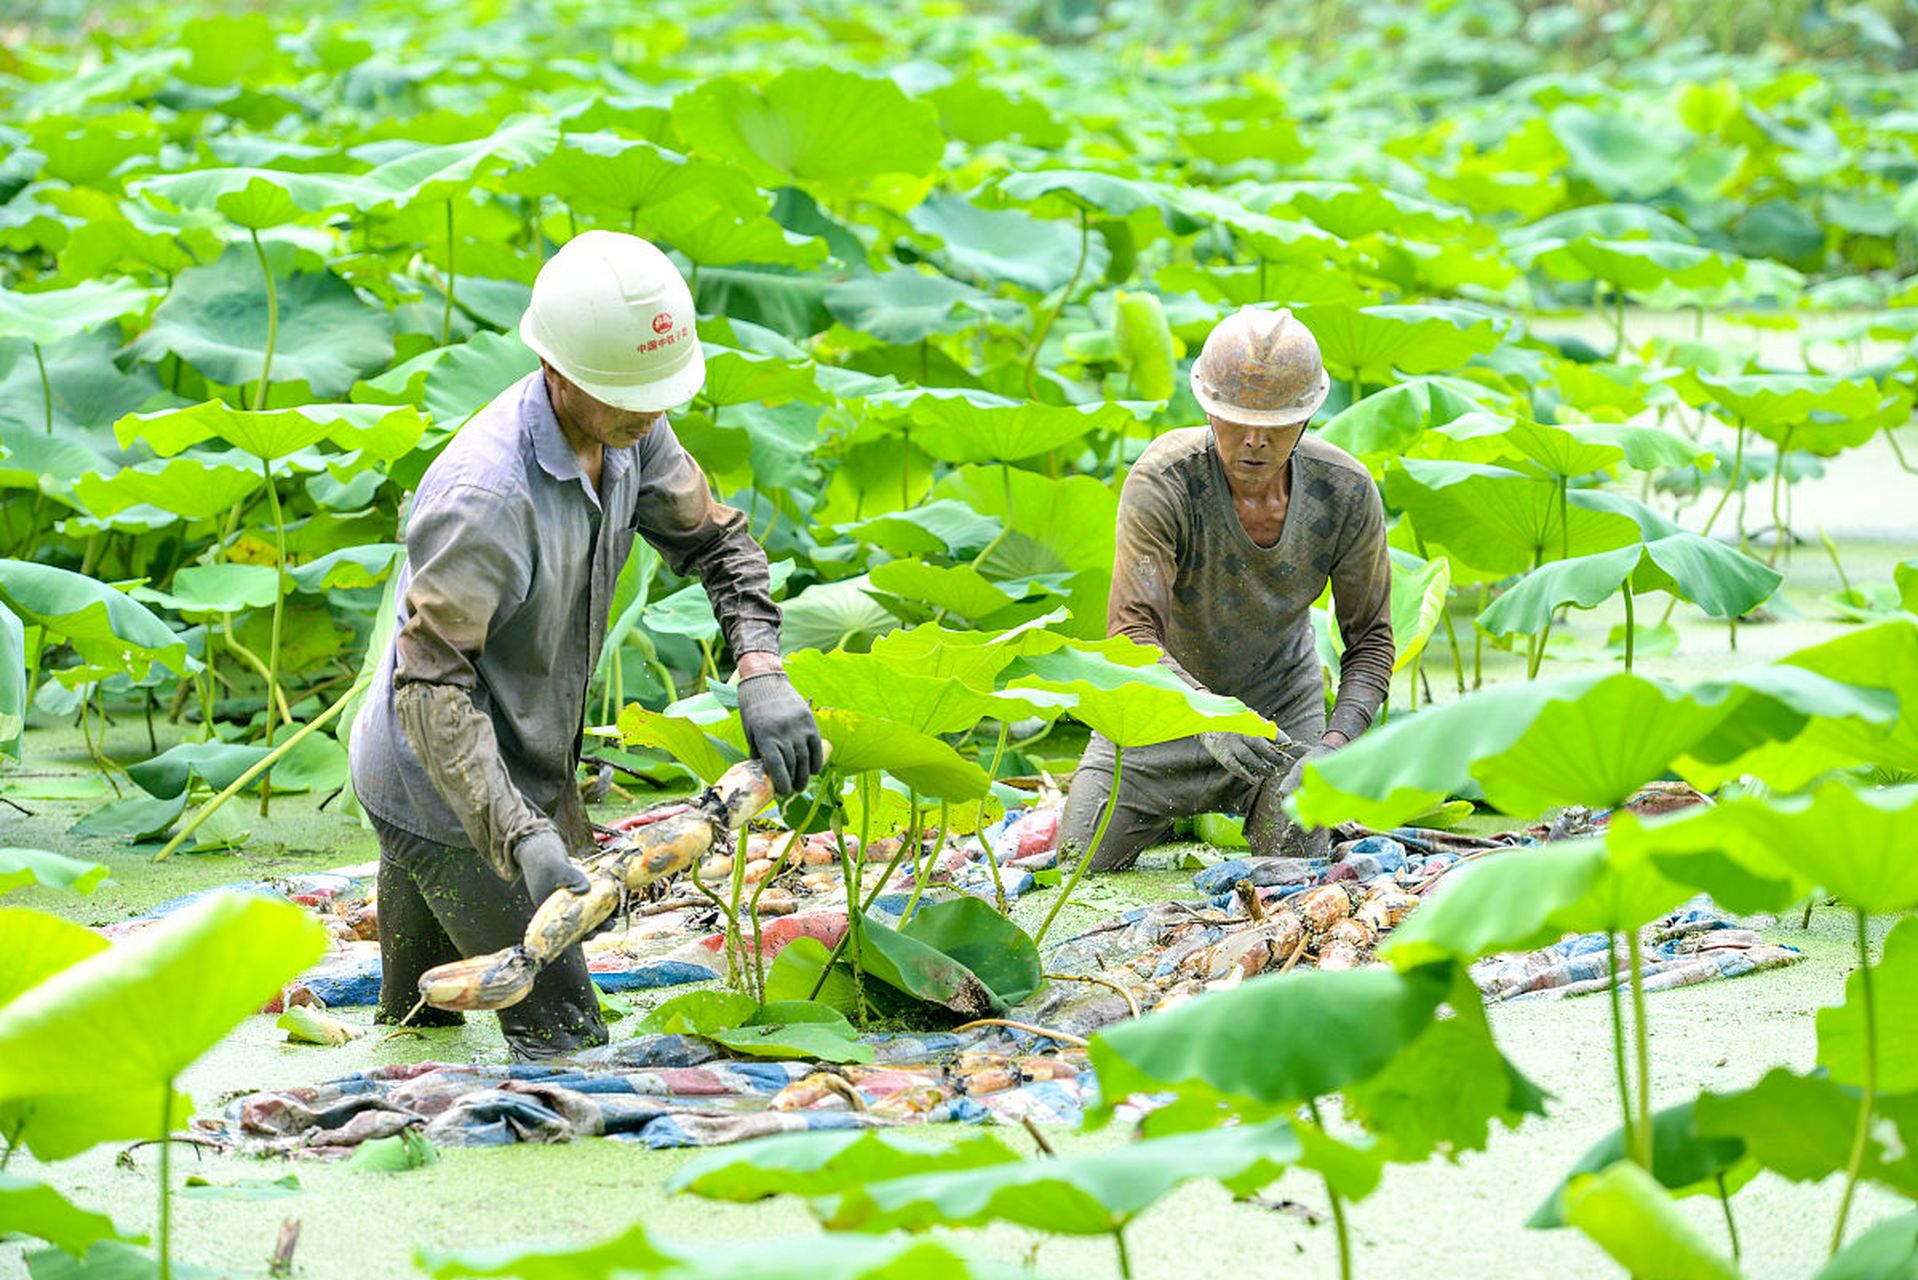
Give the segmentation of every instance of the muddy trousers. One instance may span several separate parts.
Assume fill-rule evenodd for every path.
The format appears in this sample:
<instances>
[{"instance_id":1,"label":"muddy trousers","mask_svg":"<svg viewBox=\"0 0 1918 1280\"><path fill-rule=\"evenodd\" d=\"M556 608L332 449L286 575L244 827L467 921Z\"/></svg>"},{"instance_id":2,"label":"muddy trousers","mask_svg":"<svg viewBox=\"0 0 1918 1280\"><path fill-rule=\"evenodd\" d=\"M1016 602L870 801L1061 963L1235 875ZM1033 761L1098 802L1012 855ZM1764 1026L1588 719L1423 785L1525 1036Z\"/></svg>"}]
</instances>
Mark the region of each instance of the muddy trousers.
<instances>
[{"instance_id":1,"label":"muddy trousers","mask_svg":"<svg viewBox=\"0 0 1918 1280\"><path fill-rule=\"evenodd\" d=\"M1246 815L1245 833L1253 855L1323 857L1329 852L1329 831L1301 829L1283 810L1282 772L1249 784L1221 767L1194 736L1149 746L1127 749L1122 755L1117 803L1089 869L1103 872L1130 867L1145 848L1166 838L1175 819L1216 811ZM1061 850L1068 863L1090 848L1103 813L1112 796L1115 750L1110 741L1095 733L1075 772L1061 823ZM1281 715L1277 721L1298 744L1317 743L1324 732L1324 714L1315 689L1288 715Z\"/></svg>"},{"instance_id":2,"label":"muddy trousers","mask_svg":"<svg viewBox=\"0 0 1918 1280\"><path fill-rule=\"evenodd\" d=\"M504 882L474 852L438 844L372 818L380 849L377 896L383 979L377 1019L383 1022L400 1022L416 1004L420 974L437 965L519 944L534 908L523 880ZM502 1031L516 1061L541 1060L606 1043L608 1037L581 948L577 945L543 968L526 999L498 1012ZM426 1007L413 1017L414 1025L444 1025L461 1022L462 1015Z\"/></svg>"}]
</instances>

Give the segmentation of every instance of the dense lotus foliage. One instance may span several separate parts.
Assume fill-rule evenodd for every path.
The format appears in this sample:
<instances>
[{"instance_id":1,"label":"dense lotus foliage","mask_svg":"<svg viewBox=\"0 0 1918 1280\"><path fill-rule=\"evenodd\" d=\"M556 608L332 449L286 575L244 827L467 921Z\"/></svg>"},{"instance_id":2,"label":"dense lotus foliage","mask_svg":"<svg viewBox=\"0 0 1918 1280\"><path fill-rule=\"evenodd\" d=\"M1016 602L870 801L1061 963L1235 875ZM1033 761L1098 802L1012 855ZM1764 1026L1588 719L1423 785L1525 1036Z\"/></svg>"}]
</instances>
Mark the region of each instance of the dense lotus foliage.
<instances>
[{"instance_id":1,"label":"dense lotus foliage","mask_svg":"<svg viewBox=\"0 0 1918 1280\"><path fill-rule=\"evenodd\" d=\"M1384 728L1308 771L1301 815L1385 826L1479 804L1514 818L1617 803L1661 775L1724 791L1718 805L1488 862L1399 934L1383 968L1269 977L1112 1030L1090 1046L1108 1112L1132 1092L1177 1096L1132 1148L1029 1160L990 1136L930 1148L880 1131L792 1136L686 1165L676 1185L721 1200L804 1194L831 1234L775 1256L815 1277L982 1271L945 1243L852 1234L998 1222L1112 1239L1179 1183L1203 1178L1249 1194L1289 1167L1322 1178L1348 1269L1347 1207L1374 1192L1386 1163L1475 1150L1546 1103L1495 1045L1465 963L1583 929L1625 936L1634 1017L1614 1003L1620 1127L1544 1198L1532 1225L1579 1227L1635 1274L1739 1275L1668 1196L1732 1197L1757 1172L1844 1179L1835 1255L1860 1181L1912 1197L1918 1082L1896 1047L1911 1021L1918 936L1901 924L1873 963L1865 915L1918 906L1906 847L1918 759L1918 562L1832 599L1854 629L1772 665L1682 684L1637 669L1676 645L1675 610L1737 628L1776 596L1793 545L1792 490L1850 449L1900 451L1918 377L1918 114L1907 6L1384 4L541 4L418 0L249 10L56 4L9 16L0 83L0 774L35 757L34 727L75 722L114 795L73 829L169 853L245 842L231 797L338 791L357 701L389 628L405 497L466 419L537 362L515 333L541 262L583 229L631 231L666 247L694 287L709 379L672 426L770 552L793 682L817 705L832 764L785 820L859 835L849 877L882 832L976 829L1013 797L996 780L1071 757L1086 728L1133 748L1215 727L1270 731L1234 700L1192 693L1132 643L1102 640L1123 471L1159 431L1201 422L1185 373L1211 325L1242 304L1291 306L1317 334L1334 386L1316 425L1378 477L1390 518L1401 699ZM319 946L297 911L219 898L138 942L111 944L39 911L0 909L0 950L33 960L0 978L0 1139L48 1161L183 1123L177 1076ZM1700 890L1743 912L1835 898L1857 915L1860 963L1844 1001L1818 1015L1818 1068L1653 1111L1637 929ZM592 694L595 767L629 785L708 783L745 754L718 626L703 595L640 543L621 578ZM971 953L998 1009L1042 982L1038 947L1003 915L969 899L894 929L854 912L847 955L798 947L648 1024L749 1043L780 1008L792 1051L854 1059L868 982L938 1005L917 956ZM557 1268L724 1275L775 1261L764 1249L667 1246L637 1229L580 1252L423 1254L429 1274L553 1274ZM0 1221L107 1275L153 1266L112 1223L35 1180L0 1174ZM1547 669L1566 612L1617 602L1616 669ZM1909 1215L1865 1230L1822 1276L1892 1274L1918 1243ZM100 868L41 850L0 848L0 884L93 888ZM122 760L99 745L108 716L179 723L176 745ZM757 919L736 875L722 908L734 939ZM1513 650L1509 681L1480 691L1486 648ZM170 1269L164 1162L156 1252ZM1248 1024L1286 1030L1263 1046L1232 1034Z\"/></svg>"}]
</instances>

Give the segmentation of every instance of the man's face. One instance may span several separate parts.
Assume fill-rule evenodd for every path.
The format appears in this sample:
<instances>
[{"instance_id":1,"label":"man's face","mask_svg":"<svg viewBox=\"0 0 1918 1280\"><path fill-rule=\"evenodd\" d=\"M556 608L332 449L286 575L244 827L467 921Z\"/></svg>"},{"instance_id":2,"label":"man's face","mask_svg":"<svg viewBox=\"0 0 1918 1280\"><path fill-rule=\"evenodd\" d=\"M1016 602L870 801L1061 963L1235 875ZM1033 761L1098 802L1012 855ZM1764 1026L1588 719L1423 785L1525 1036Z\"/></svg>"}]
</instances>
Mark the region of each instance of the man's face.
<instances>
[{"instance_id":1,"label":"man's face","mask_svg":"<svg viewBox=\"0 0 1918 1280\"><path fill-rule=\"evenodd\" d=\"M608 448L625 448L635 443L651 430L656 423L664 420L664 415L656 412L624 410L592 397L548 365L547 376L549 394L555 414L571 433L583 436Z\"/></svg>"},{"instance_id":2,"label":"man's face","mask_svg":"<svg viewBox=\"0 0 1918 1280\"><path fill-rule=\"evenodd\" d=\"M1306 427L1305 423L1282 427L1255 427L1231 422L1220 417L1208 415L1223 466L1229 479L1239 486L1258 487L1268 483L1290 457Z\"/></svg>"}]
</instances>

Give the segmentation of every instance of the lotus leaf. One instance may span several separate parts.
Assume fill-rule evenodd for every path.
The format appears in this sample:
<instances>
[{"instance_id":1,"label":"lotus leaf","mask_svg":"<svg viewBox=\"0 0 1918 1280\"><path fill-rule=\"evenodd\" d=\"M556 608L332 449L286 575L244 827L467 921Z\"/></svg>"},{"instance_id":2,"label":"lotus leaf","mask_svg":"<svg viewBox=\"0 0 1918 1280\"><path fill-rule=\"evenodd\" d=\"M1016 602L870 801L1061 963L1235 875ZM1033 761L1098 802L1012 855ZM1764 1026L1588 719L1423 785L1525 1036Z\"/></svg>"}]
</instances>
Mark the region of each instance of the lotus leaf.
<instances>
[{"instance_id":1,"label":"lotus leaf","mask_svg":"<svg viewBox=\"0 0 1918 1280\"><path fill-rule=\"evenodd\" d=\"M956 801L978 798L987 791L987 778L978 764L965 760L943 741L901 723L865 713L828 709L818 712L819 730L832 751L832 765L840 772L848 775L883 768L925 796Z\"/></svg>"},{"instance_id":2,"label":"lotus leaf","mask_svg":"<svg viewBox=\"0 0 1918 1280\"><path fill-rule=\"evenodd\" d=\"M1746 1158L1743 1142L1735 1137L1702 1137L1697 1128L1692 1100L1653 1113L1652 1177L1676 1199L1699 1195L1730 1195L1756 1175L1755 1163ZM1525 1224L1535 1230L1567 1226L1562 1196L1572 1180L1580 1175L1597 1173L1628 1157L1622 1131L1615 1130L1588 1149Z\"/></svg>"},{"instance_id":3,"label":"lotus leaf","mask_svg":"<svg viewBox=\"0 0 1918 1280\"><path fill-rule=\"evenodd\" d=\"M1907 1213L1878 1221L1853 1240L1813 1276L1811 1280L1892 1280L1918 1266L1918 1213Z\"/></svg>"},{"instance_id":4,"label":"lotus leaf","mask_svg":"<svg viewBox=\"0 0 1918 1280\"><path fill-rule=\"evenodd\" d=\"M839 526L837 533L869 543L896 556L947 555L957 557L982 550L1000 529L1000 523L982 515L964 503L953 499L943 499L923 503L905 510Z\"/></svg>"},{"instance_id":5,"label":"lotus leaf","mask_svg":"<svg viewBox=\"0 0 1918 1280\"><path fill-rule=\"evenodd\" d=\"M416 1263L434 1280L455 1280L462 1277L512 1276L524 1280L607 1280L626 1275L659 1276L677 1280L839 1280L980 1280L1004 1276L1004 1268L972 1263L940 1243L922 1240L881 1240L838 1236L761 1240L695 1247L654 1243L638 1225L611 1240L583 1247L506 1245L452 1252L420 1250Z\"/></svg>"},{"instance_id":6,"label":"lotus leaf","mask_svg":"<svg viewBox=\"0 0 1918 1280\"><path fill-rule=\"evenodd\" d=\"M1055 1234L1100 1235L1118 1231L1182 1183L1199 1178L1218 1180L1238 1194L1248 1195L1277 1178L1287 1166L1301 1162L1306 1153L1289 1119L1279 1119L1261 1124L1151 1139L1110 1150L973 1168L923 1173L846 1188L817 1209L828 1229L874 1232L1007 1222Z\"/></svg>"},{"instance_id":7,"label":"lotus leaf","mask_svg":"<svg viewBox=\"0 0 1918 1280\"><path fill-rule=\"evenodd\" d=\"M110 673L123 673L142 680L155 662L183 674L189 666L185 643L164 621L125 594L91 578L56 567L13 560L0 560L0 604L8 607L22 621L36 625L72 644L83 664L56 673L68 685Z\"/></svg>"},{"instance_id":8,"label":"lotus leaf","mask_svg":"<svg viewBox=\"0 0 1918 1280\"><path fill-rule=\"evenodd\" d=\"M1497 427L1505 421L1483 402L1443 378L1414 378L1370 395L1337 414L1319 432L1320 437L1375 466L1386 459L1404 455L1428 430L1464 420L1487 420Z\"/></svg>"},{"instance_id":9,"label":"lotus leaf","mask_svg":"<svg viewBox=\"0 0 1918 1280\"><path fill-rule=\"evenodd\" d=\"M1071 695L1069 714L1121 747L1147 746L1216 729L1271 738L1273 725L1235 699L1194 689L1157 661L1157 651L1115 637L1095 652L1079 648L1022 656L1007 668L1011 690L1029 689Z\"/></svg>"},{"instance_id":10,"label":"lotus leaf","mask_svg":"<svg viewBox=\"0 0 1918 1280\"><path fill-rule=\"evenodd\" d=\"M856 188L887 175L924 176L938 163L944 144L932 104L912 99L889 80L821 67L786 70L759 88L737 78L714 78L674 99L672 110L673 129L696 151L738 163L763 185L793 184L830 190Z\"/></svg>"},{"instance_id":11,"label":"lotus leaf","mask_svg":"<svg viewBox=\"0 0 1918 1280\"><path fill-rule=\"evenodd\" d=\"M1751 1158L1762 1167L1794 1182L1815 1182L1848 1168L1861 1091L1835 1082L1823 1074L1801 1076L1781 1067L1772 1069L1751 1088L1734 1094L1702 1093L1694 1103L1697 1130L1704 1138L1729 1137L1743 1141ZM1918 1096L1880 1097L1876 1111L1881 1121L1890 1121L1869 1136L1860 1174L1909 1198L1918 1198L1918 1157L1912 1144L1918 1137Z\"/></svg>"},{"instance_id":12,"label":"lotus leaf","mask_svg":"<svg viewBox=\"0 0 1918 1280\"><path fill-rule=\"evenodd\" d=\"M1742 1280L1737 1266L1717 1254L1673 1204L1653 1175L1631 1161L1620 1161L1597 1173L1580 1173L1569 1180L1562 1194L1565 1220L1588 1236L1636 1277L1646 1280Z\"/></svg>"},{"instance_id":13,"label":"lotus leaf","mask_svg":"<svg viewBox=\"0 0 1918 1280\"><path fill-rule=\"evenodd\" d=\"M1644 532L1640 522L1603 492L1576 490L1564 495L1552 481L1484 464L1406 458L1386 470L1383 488L1388 503L1410 512L1422 536L1473 568L1501 574L1522 573L1548 552L1581 555L1618 548L1640 540Z\"/></svg>"},{"instance_id":14,"label":"lotus leaf","mask_svg":"<svg viewBox=\"0 0 1918 1280\"><path fill-rule=\"evenodd\" d=\"M1327 367L1351 381L1386 381L1394 370L1406 374L1430 374L1455 369L1474 356L1490 351L1502 340L1501 325L1490 316L1447 304L1399 304L1356 307L1339 304L1325 304L1301 308L1299 316L1317 339Z\"/></svg>"},{"instance_id":15,"label":"lotus leaf","mask_svg":"<svg viewBox=\"0 0 1918 1280\"><path fill-rule=\"evenodd\" d=\"M931 1142L896 1130L866 1129L783 1134L700 1155L677 1170L667 1182L668 1190L688 1192L710 1199L749 1203L778 1194L822 1196L903 1177L1017 1162L1019 1157L989 1132L965 1133L955 1142Z\"/></svg>"},{"instance_id":16,"label":"lotus leaf","mask_svg":"<svg viewBox=\"0 0 1918 1280\"><path fill-rule=\"evenodd\" d=\"M1875 1050L1876 1088L1889 1095L1918 1091L1918 970L1918 919L1906 918L1894 925L1884 939L1880 957L1872 966L1876 1045ZM1855 969L1846 979L1844 1004L1817 1011L1818 1063L1838 1084L1863 1086L1866 1075L1865 990L1863 973Z\"/></svg>"},{"instance_id":17,"label":"lotus leaf","mask_svg":"<svg viewBox=\"0 0 1918 1280\"><path fill-rule=\"evenodd\" d=\"M140 1242L145 1238L121 1234L108 1216L79 1208L46 1183L0 1172L0 1234L28 1236L45 1241L75 1258L81 1258L95 1242L102 1240Z\"/></svg>"},{"instance_id":18,"label":"lotus leaf","mask_svg":"<svg viewBox=\"0 0 1918 1280\"><path fill-rule=\"evenodd\" d=\"M1567 603L1591 609L1617 593L1627 582L1635 592L1664 590L1698 605L1709 615L1721 618L1739 618L1772 596L1783 576L1726 545L1683 531L1631 547L1549 563L1531 572L1479 616L1479 626L1490 635L1539 634L1549 625L1554 611Z\"/></svg>"},{"instance_id":19,"label":"lotus leaf","mask_svg":"<svg viewBox=\"0 0 1918 1280\"><path fill-rule=\"evenodd\" d=\"M1101 237L1082 242L1079 230L1063 223L1044 220L1014 209L986 210L959 196L936 196L915 207L907 218L916 231L937 241L941 247L932 256L948 273L987 288L1006 282L1038 294L1047 294L1073 280L1083 244L1085 249L1085 271L1104 272L1110 256Z\"/></svg>"},{"instance_id":20,"label":"lotus leaf","mask_svg":"<svg viewBox=\"0 0 1918 1280\"><path fill-rule=\"evenodd\" d=\"M18 759L27 711L28 683L25 659L25 635L23 623L5 604L0 604L0 756Z\"/></svg>"},{"instance_id":21,"label":"lotus leaf","mask_svg":"<svg viewBox=\"0 0 1918 1280\"><path fill-rule=\"evenodd\" d=\"M934 335L961 332L983 317L1003 316L1007 304L985 292L944 276L907 270L893 270L881 274L858 277L831 285L824 295L824 304L840 324L891 345L917 343Z\"/></svg>"},{"instance_id":22,"label":"lotus leaf","mask_svg":"<svg viewBox=\"0 0 1918 1280\"><path fill-rule=\"evenodd\" d=\"M131 280L108 281L88 280L63 289L28 292L0 289L0 338L19 337L44 347L132 312L144 310L152 294Z\"/></svg>"},{"instance_id":23,"label":"lotus leaf","mask_svg":"<svg viewBox=\"0 0 1918 1280\"><path fill-rule=\"evenodd\" d=\"M1050 405L1035 401L1017 401L975 390L922 389L873 398L867 405L884 418L902 408L914 427L913 441L935 457L953 463L1012 461L1063 448L1094 430L1118 430L1138 420L1138 411L1127 403L1101 402L1084 405Z\"/></svg>"},{"instance_id":24,"label":"lotus leaf","mask_svg":"<svg viewBox=\"0 0 1918 1280\"><path fill-rule=\"evenodd\" d=\"M268 305L258 262L249 250L231 246L215 263L181 272L164 302L154 311L151 325L128 348L137 357L157 364L173 353L215 382L238 387L258 380L267 353ZM392 319L388 313L364 303L349 284L329 272L299 272L277 278L278 317L271 372L277 381L302 383L314 398L345 393L361 375L388 364L394 352Z\"/></svg>"},{"instance_id":25,"label":"lotus leaf","mask_svg":"<svg viewBox=\"0 0 1918 1280\"><path fill-rule=\"evenodd\" d=\"M426 424L411 407L382 405L319 404L257 412L235 409L216 399L185 408L123 417L115 425L115 434L124 447L140 440L163 457L170 457L193 445L215 437L256 458L271 461L284 459L324 440L389 461L405 454L420 439Z\"/></svg>"}]
</instances>

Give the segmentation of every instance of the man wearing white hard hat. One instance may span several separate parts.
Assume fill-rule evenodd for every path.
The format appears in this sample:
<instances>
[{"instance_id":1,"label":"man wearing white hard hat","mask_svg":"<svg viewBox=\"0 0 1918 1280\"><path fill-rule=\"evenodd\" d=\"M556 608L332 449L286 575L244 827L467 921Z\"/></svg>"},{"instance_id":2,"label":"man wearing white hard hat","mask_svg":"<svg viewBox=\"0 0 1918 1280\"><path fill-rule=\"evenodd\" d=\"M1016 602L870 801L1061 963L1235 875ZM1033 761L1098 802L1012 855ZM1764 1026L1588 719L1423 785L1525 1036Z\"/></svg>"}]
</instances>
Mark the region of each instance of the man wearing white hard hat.
<instances>
[{"instance_id":1,"label":"man wearing white hard hat","mask_svg":"<svg viewBox=\"0 0 1918 1280\"><path fill-rule=\"evenodd\" d=\"M1243 813L1253 854L1320 854L1327 844L1326 832L1302 832L1282 810L1306 762L1337 748L1366 730L1386 697L1395 654L1390 615L1390 568L1380 495L1362 463L1304 430L1330 388L1315 338L1289 311L1245 308L1216 325L1191 371L1192 389L1209 425L1171 431L1152 442L1126 478L1120 502L1107 631L1161 648L1166 665L1194 687L1238 698L1279 727L1278 741L1218 731L1125 752L1119 796L1112 798L1113 748L1095 735L1075 774L1062 823L1062 845L1085 851L1108 803L1116 804L1092 869L1127 867L1179 817L1218 811ZM1328 721L1309 610L1329 582L1344 650L1336 702Z\"/></svg>"},{"instance_id":2,"label":"man wearing white hard hat","mask_svg":"<svg viewBox=\"0 0 1918 1280\"><path fill-rule=\"evenodd\" d=\"M414 1007L418 976L433 965L517 944L536 905L557 889L584 892L588 881L569 855L589 849L593 839L575 781L585 703L619 574L636 535L653 544L673 571L700 577L737 664L739 708L749 742L782 793L803 788L823 758L813 714L784 675L767 561L741 512L719 504L664 417L699 391L705 375L691 295L675 265L653 245L634 236L592 230L570 241L541 269L519 332L542 364L475 415L425 472L408 517L395 630L351 739L352 783L381 840L378 909L383 965L380 1017L397 1021ZM606 1033L580 947L542 971L526 1000L499 1013L515 1057L541 1059L606 1041ZM458 1020L459 1015L425 1010L427 1021Z\"/></svg>"}]
</instances>

